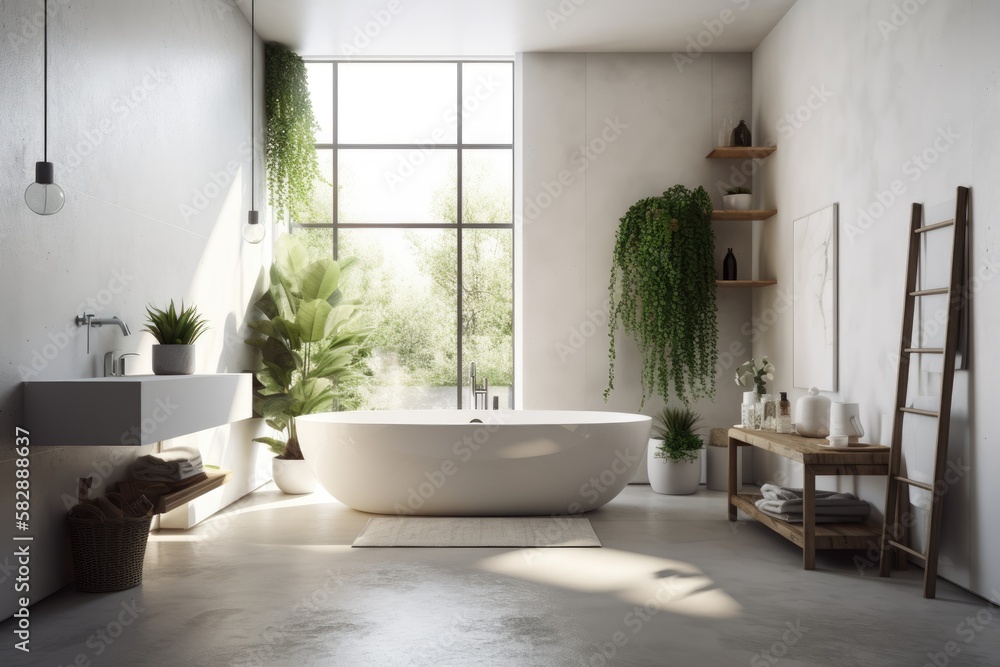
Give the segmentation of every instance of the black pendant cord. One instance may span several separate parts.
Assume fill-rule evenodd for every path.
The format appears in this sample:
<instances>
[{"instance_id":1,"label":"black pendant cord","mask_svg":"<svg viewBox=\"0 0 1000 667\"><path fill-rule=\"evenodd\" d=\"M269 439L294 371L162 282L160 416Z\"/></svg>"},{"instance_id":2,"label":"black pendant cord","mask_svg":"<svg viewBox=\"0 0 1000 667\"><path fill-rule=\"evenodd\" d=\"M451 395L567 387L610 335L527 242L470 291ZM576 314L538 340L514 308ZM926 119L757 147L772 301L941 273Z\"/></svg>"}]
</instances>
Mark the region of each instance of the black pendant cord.
<instances>
[{"instance_id":1,"label":"black pendant cord","mask_svg":"<svg viewBox=\"0 0 1000 667\"><path fill-rule=\"evenodd\" d=\"M44 0L43 17L43 112L43 160L48 163L47 156L47 10L48 0Z\"/></svg>"},{"instance_id":2,"label":"black pendant cord","mask_svg":"<svg viewBox=\"0 0 1000 667\"><path fill-rule=\"evenodd\" d=\"M251 85L250 89L251 105L251 144L252 148L251 159L251 210L254 210L255 180L255 127L254 129L255 115L254 103L255 71L255 0L251 0Z\"/></svg>"}]
</instances>

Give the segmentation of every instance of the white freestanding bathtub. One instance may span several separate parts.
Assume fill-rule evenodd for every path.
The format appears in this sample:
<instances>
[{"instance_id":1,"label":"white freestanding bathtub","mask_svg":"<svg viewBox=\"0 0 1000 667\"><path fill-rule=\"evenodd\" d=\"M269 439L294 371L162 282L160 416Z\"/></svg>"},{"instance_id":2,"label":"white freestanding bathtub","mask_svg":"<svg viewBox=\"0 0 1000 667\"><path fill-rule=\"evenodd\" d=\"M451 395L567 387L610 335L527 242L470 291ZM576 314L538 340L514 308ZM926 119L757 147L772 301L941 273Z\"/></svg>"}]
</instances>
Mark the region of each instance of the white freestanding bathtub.
<instances>
[{"instance_id":1,"label":"white freestanding bathtub","mask_svg":"<svg viewBox=\"0 0 1000 667\"><path fill-rule=\"evenodd\" d=\"M641 461L649 437L651 418L642 415L591 411L501 411L439 410L427 411L335 412L296 417L298 438L306 460L326 490L344 504L361 511L382 514L460 516L556 515L586 512L605 505L627 485Z\"/></svg>"}]
</instances>

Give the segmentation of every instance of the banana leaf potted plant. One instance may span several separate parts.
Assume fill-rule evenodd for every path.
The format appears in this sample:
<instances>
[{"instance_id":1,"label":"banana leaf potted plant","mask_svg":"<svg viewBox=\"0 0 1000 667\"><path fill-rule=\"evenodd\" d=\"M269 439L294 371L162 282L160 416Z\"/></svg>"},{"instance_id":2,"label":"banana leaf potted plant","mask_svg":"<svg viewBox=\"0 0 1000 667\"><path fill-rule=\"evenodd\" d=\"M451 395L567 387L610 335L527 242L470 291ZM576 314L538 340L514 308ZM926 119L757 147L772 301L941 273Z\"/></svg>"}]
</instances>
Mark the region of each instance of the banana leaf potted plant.
<instances>
[{"instance_id":1,"label":"banana leaf potted plant","mask_svg":"<svg viewBox=\"0 0 1000 667\"><path fill-rule=\"evenodd\" d=\"M298 440L295 417L335 409L344 381L359 374L358 353L367 336L367 331L358 325L356 315L360 303L345 299L339 287L342 272L352 264L352 259L338 262L328 258L312 261L304 245L292 235L284 234L276 240L268 287L254 305L261 318L248 324L258 334L245 341L261 350L263 369L255 374L260 385L254 396L255 409L273 429L279 432L279 437L259 437L254 440L268 445L276 455L272 467L274 481L282 491L289 494L308 493L315 489L316 481L303 457Z\"/></svg>"},{"instance_id":2,"label":"banana leaf potted plant","mask_svg":"<svg viewBox=\"0 0 1000 667\"><path fill-rule=\"evenodd\" d=\"M695 432L700 422L700 415L685 407L675 408L667 406L655 416L653 430L655 447L650 447L648 451L648 472L652 490L658 493L672 495L690 495L697 491L701 478L700 454L703 447L702 437Z\"/></svg>"},{"instance_id":3,"label":"banana leaf potted plant","mask_svg":"<svg viewBox=\"0 0 1000 667\"><path fill-rule=\"evenodd\" d=\"M153 335L158 344L152 348L152 367L155 375L184 375L193 374L195 370L195 349L193 344L208 328L207 322L198 312L195 306L185 307L182 300L179 312L172 299L166 309L155 308L152 304L147 306L145 331Z\"/></svg>"}]
</instances>

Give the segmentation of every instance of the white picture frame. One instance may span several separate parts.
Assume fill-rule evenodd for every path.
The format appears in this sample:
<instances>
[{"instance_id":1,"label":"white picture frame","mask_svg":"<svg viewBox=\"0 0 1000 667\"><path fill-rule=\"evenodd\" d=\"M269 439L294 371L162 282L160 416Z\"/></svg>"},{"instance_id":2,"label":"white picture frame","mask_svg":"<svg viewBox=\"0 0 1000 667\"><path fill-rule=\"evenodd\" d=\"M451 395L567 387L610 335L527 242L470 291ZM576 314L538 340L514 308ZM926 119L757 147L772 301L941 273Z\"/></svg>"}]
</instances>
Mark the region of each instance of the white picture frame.
<instances>
[{"instance_id":1,"label":"white picture frame","mask_svg":"<svg viewBox=\"0 0 1000 667\"><path fill-rule=\"evenodd\" d=\"M838 205L835 203L793 222L793 385L797 388L817 387L820 391L838 391Z\"/></svg>"}]
</instances>

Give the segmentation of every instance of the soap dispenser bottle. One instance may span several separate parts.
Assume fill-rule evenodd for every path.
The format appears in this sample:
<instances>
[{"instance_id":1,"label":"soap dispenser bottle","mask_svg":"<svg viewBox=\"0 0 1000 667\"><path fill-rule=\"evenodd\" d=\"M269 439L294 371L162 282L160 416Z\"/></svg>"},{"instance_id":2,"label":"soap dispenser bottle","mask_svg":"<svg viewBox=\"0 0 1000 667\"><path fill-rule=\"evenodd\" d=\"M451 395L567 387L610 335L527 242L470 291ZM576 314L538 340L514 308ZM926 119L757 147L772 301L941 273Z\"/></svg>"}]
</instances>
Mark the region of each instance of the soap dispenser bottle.
<instances>
[{"instance_id":1,"label":"soap dispenser bottle","mask_svg":"<svg viewBox=\"0 0 1000 667\"><path fill-rule=\"evenodd\" d=\"M790 402L787 398L787 392L780 392L780 399L778 405L778 409L776 427L776 432L780 434L792 434L792 428Z\"/></svg>"},{"instance_id":2,"label":"soap dispenser bottle","mask_svg":"<svg viewBox=\"0 0 1000 667\"><path fill-rule=\"evenodd\" d=\"M733 253L733 249L728 247L728 252L724 259L723 266L723 280L737 280L737 261Z\"/></svg>"}]
</instances>

